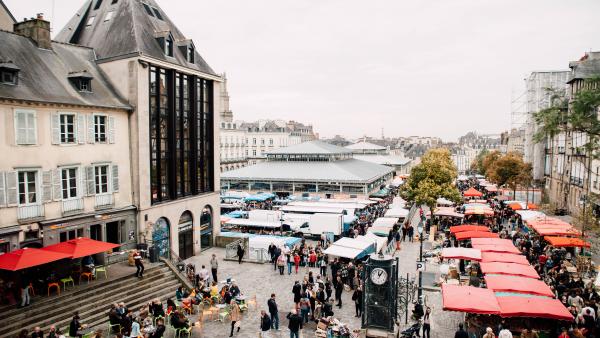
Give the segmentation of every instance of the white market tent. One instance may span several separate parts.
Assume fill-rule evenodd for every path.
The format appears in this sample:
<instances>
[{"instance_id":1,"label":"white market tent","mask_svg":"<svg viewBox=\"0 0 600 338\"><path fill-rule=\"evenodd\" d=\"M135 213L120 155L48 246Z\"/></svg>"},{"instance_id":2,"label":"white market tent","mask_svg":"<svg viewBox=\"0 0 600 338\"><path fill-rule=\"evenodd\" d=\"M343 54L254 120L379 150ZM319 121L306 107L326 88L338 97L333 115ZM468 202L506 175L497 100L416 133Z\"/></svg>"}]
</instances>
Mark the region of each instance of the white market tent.
<instances>
[{"instance_id":1,"label":"white market tent","mask_svg":"<svg viewBox=\"0 0 600 338\"><path fill-rule=\"evenodd\" d=\"M330 245L324 252L324 254L332 256L353 259L359 256L362 252L362 250L358 249L343 247L342 246Z\"/></svg>"},{"instance_id":2,"label":"white market tent","mask_svg":"<svg viewBox=\"0 0 600 338\"><path fill-rule=\"evenodd\" d=\"M376 249L377 243L373 241L363 241L351 238L344 237L335 242L324 251L325 254L335 256L346 258L355 259L361 258L375 251Z\"/></svg>"},{"instance_id":3,"label":"white market tent","mask_svg":"<svg viewBox=\"0 0 600 338\"><path fill-rule=\"evenodd\" d=\"M379 217L373 222L372 226L376 226L387 227L391 229L398 221L400 219L397 217Z\"/></svg>"},{"instance_id":4,"label":"white market tent","mask_svg":"<svg viewBox=\"0 0 600 338\"><path fill-rule=\"evenodd\" d=\"M386 217L407 217L409 213L409 210L404 208L394 208L386 211L385 216Z\"/></svg>"},{"instance_id":5,"label":"white market tent","mask_svg":"<svg viewBox=\"0 0 600 338\"><path fill-rule=\"evenodd\" d=\"M265 228L274 229L281 228L283 222L277 222L261 221L245 219L237 218L232 218L227 220L224 224L225 225L238 226L242 227L257 228Z\"/></svg>"},{"instance_id":6,"label":"white market tent","mask_svg":"<svg viewBox=\"0 0 600 338\"><path fill-rule=\"evenodd\" d=\"M382 237L387 237L391 228L392 227L382 226L372 226L367 229L367 233L371 233L377 236Z\"/></svg>"},{"instance_id":7,"label":"white market tent","mask_svg":"<svg viewBox=\"0 0 600 338\"><path fill-rule=\"evenodd\" d=\"M520 215L523 221L526 221L531 219L540 218L546 217L546 214L542 212L534 210L517 210L516 213Z\"/></svg>"},{"instance_id":8,"label":"white market tent","mask_svg":"<svg viewBox=\"0 0 600 338\"><path fill-rule=\"evenodd\" d=\"M453 206L455 203L445 198L441 197L437 199L437 205L440 206Z\"/></svg>"},{"instance_id":9,"label":"white market tent","mask_svg":"<svg viewBox=\"0 0 600 338\"><path fill-rule=\"evenodd\" d=\"M387 238L378 236L373 234L374 233L367 233L366 235L362 236L358 236L357 235L356 240L362 241L370 243L376 243L376 252L379 252L386 246L387 242Z\"/></svg>"}]
</instances>

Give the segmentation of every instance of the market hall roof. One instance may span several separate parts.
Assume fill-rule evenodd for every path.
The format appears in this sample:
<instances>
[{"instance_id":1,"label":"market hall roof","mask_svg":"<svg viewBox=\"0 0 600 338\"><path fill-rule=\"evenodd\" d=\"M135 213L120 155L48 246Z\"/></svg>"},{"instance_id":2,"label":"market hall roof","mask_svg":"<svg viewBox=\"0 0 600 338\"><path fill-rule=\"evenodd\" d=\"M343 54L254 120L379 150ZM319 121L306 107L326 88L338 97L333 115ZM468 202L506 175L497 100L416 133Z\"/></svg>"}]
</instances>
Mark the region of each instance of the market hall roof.
<instances>
[{"instance_id":1,"label":"market hall roof","mask_svg":"<svg viewBox=\"0 0 600 338\"><path fill-rule=\"evenodd\" d=\"M124 0L116 1L88 0L84 5L56 36L57 41L82 45L90 47L94 49L99 60L116 58L123 58L144 55L163 61L175 64L212 75L217 75L194 48L194 56L193 63L188 61L185 53L180 47L184 44L190 42L171 21L154 0ZM163 48L157 40L157 34L170 33L174 40L173 51L173 57L166 56Z\"/></svg>"},{"instance_id":2,"label":"market hall roof","mask_svg":"<svg viewBox=\"0 0 600 338\"><path fill-rule=\"evenodd\" d=\"M297 162L293 161L269 161L258 163L258 164L222 173L220 177L224 180L234 180L277 181L312 182L336 182L359 183L364 184L378 179L392 172L393 168L355 159L347 159L336 161L301 161Z\"/></svg>"},{"instance_id":3,"label":"market hall roof","mask_svg":"<svg viewBox=\"0 0 600 338\"><path fill-rule=\"evenodd\" d=\"M288 147L284 147L268 152L267 155L331 155L346 154L350 154L353 152L351 150L341 147L337 146L317 140L293 145Z\"/></svg>"},{"instance_id":4,"label":"market hall roof","mask_svg":"<svg viewBox=\"0 0 600 338\"><path fill-rule=\"evenodd\" d=\"M10 32L0 31L0 64L14 65L13 69L18 70L18 83L14 85L0 85L0 98L37 102L126 109L131 109L124 99L120 97L95 62L94 51L90 48L55 42L51 42L52 49L39 48L37 44L29 38ZM69 79L70 74L75 72L84 72L93 78L91 92L83 92L76 89Z\"/></svg>"},{"instance_id":5,"label":"market hall roof","mask_svg":"<svg viewBox=\"0 0 600 338\"><path fill-rule=\"evenodd\" d=\"M353 150L385 150L388 148L381 146L368 142L362 141L357 143L346 146L345 148Z\"/></svg>"},{"instance_id":6,"label":"market hall roof","mask_svg":"<svg viewBox=\"0 0 600 338\"><path fill-rule=\"evenodd\" d=\"M379 164L386 165L394 165L398 166L405 165L411 162L413 160L401 156L389 155L369 155L355 154L353 157L357 159Z\"/></svg>"}]
</instances>

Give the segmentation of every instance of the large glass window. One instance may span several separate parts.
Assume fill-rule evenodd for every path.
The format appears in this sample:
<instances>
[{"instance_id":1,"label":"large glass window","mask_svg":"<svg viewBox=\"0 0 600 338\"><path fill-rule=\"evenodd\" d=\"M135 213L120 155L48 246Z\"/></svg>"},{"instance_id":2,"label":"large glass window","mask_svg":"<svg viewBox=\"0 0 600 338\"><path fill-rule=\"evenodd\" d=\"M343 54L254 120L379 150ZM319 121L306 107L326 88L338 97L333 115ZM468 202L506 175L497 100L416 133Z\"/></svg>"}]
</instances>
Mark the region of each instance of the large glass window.
<instances>
[{"instance_id":1,"label":"large glass window","mask_svg":"<svg viewBox=\"0 0 600 338\"><path fill-rule=\"evenodd\" d=\"M37 188L37 171L18 171L18 186L19 204L22 205L34 204L38 203Z\"/></svg>"},{"instance_id":2,"label":"large glass window","mask_svg":"<svg viewBox=\"0 0 600 338\"><path fill-rule=\"evenodd\" d=\"M75 143L76 139L75 138L75 114L60 114L60 139L61 143Z\"/></svg>"},{"instance_id":3,"label":"large glass window","mask_svg":"<svg viewBox=\"0 0 600 338\"><path fill-rule=\"evenodd\" d=\"M103 115L94 115L94 132L95 142L101 143L107 141L107 117Z\"/></svg>"},{"instance_id":4,"label":"large glass window","mask_svg":"<svg viewBox=\"0 0 600 338\"><path fill-rule=\"evenodd\" d=\"M95 188L96 194L104 194L109 192L108 183L108 165L102 165L98 166L95 166Z\"/></svg>"},{"instance_id":5,"label":"large glass window","mask_svg":"<svg viewBox=\"0 0 600 338\"><path fill-rule=\"evenodd\" d=\"M62 196L64 200L75 198L77 197L77 168L66 168L61 170L62 188Z\"/></svg>"}]
</instances>

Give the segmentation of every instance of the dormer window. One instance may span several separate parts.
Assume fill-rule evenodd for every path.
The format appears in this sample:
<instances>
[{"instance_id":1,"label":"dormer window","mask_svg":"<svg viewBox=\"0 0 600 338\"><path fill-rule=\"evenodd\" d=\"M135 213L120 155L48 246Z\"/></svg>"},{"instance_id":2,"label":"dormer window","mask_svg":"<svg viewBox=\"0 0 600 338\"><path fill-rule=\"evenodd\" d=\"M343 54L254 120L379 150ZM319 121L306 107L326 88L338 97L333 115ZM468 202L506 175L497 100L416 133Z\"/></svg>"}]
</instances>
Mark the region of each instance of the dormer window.
<instances>
[{"instance_id":1,"label":"dormer window","mask_svg":"<svg viewBox=\"0 0 600 338\"><path fill-rule=\"evenodd\" d=\"M155 15L158 19L163 20L163 18L160 12L157 8L153 7L152 8L152 9Z\"/></svg>"},{"instance_id":2,"label":"dormer window","mask_svg":"<svg viewBox=\"0 0 600 338\"><path fill-rule=\"evenodd\" d=\"M159 32L155 37L163 50L163 53L167 56L173 57L174 49L174 39L170 32L166 31L162 32Z\"/></svg>"},{"instance_id":3,"label":"dormer window","mask_svg":"<svg viewBox=\"0 0 600 338\"><path fill-rule=\"evenodd\" d=\"M0 63L0 84L17 85L18 83L18 74L21 69L11 62L5 63Z\"/></svg>"},{"instance_id":4,"label":"dormer window","mask_svg":"<svg viewBox=\"0 0 600 338\"><path fill-rule=\"evenodd\" d=\"M77 91L81 92L92 92L91 81L93 78L87 71L83 71L81 72L74 72L69 74L69 79Z\"/></svg>"},{"instance_id":5,"label":"dormer window","mask_svg":"<svg viewBox=\"0 0 600 338\"><path fill-rule=\"evenodd\" d=\"M189 63L194 63L195 61L194 62L195 51L194 46L190 44L187 48L187 53L186 58Z\"/></svg>"},{"instance_id":6,"label":"dormer window","mask_svg":"<svg viewBox=\"0 0 600 338\"><path fill-rule=\"evenodd\" d=\"M152 11L152 10L148 4L144 3L142 3L143 6L145 10L149 16L154 16L153 12Z\"/></svg>"}]
</instances>

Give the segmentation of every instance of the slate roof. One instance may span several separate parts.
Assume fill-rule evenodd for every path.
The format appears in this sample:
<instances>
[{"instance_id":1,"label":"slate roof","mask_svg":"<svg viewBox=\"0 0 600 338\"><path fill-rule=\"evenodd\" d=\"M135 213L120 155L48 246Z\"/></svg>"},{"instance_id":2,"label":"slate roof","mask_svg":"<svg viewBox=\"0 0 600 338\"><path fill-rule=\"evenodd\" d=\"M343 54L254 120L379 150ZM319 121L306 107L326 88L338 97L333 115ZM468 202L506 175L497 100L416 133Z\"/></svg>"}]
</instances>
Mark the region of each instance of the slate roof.
<instances>
[{"instance_id":1,"label":"slate roof","mask_svg":"<svg viewBox=\"0 0 600 338\"><path fill-rule=\"evenodd\" d=\"M372 155L364 154L366 155L359 154L355 154L353 157L357 159L369 162L385 165L395 166L396 165L406 165L413 160L400 156L390 155Z\"/></svg>"},{"instance_id":2,"label":"slate roof","mask_svg":"<svg viewBox=\"0 0 600 338\"><path fill-rule=\"evenodd\" d=\"M36 102L78 105L113 108L131 109L127 102L120 97L95 62L94 51L89 48L60 43L52 42L52 50L40 49L31 39L10 32L0 31L0 63L12 63L20 69L18 76L18 85L0 84L0 98L32 101ZM69 73L84 72L92 76L92 92L78 92L69 80Z\"/></svg>"},{"instance_id":3,"label":"slate roof","mask_svg":"<svg viewBox=\"0 0 600 338\"><path fill-rule=\"evenodd\" d=\"M600 77L600 53L595 52L592 58L586 59L580 61L570 62L571 74L568 83L578 79L584 79L596 78Z\"/></svg>"},{"instance_id":4,"label":"slate roof","mask_svg":"<svg viewBox=\"0 0 600 338\"><path fill-rule=\"evenodd\" d=\"M344 154L348 154L352 153L351 150L347 149L317 140L294 145L287 147L280 148L269 152L267 154L292 154L299 155L297 154L312 155L327 155Z\"/></svg>"},{"instance_id":5,"label":"slate roof","mask_svg":"<svg viewBox=\"0 0 600 338\"><path fill-rule=\"evenodd\" d=\"M2 6L5 11L11 19L13 23L15 23L17 22L15 18L11 12L8 8L4 3L2 0L0 0L0 6Z\"/></svg>"},{"instance_id":6,"label":"slate roof","mask_svg":"<svg viewBox=\"0 0 600 338\"><path fill-rule=\"evenodd\" d=\"M195 49L194 63L187 62L186 55L177 47L188 40L178 29L154 0L120 0L114 4L109 0L103 0L99 8L95 9L98 0L87 0L84 5L58 34L56 40L90 47L94 49L99 60L114 58L123 58L138 55L144 55L206 73L216 75L215 73ZM174 38L173 57L166 56L156 38L160 33L170 32ZM150 15L146 10L144 3L152 10L156 8L161 18L158 18L156 14ZM114 11L111 20L105 21L106 16L109 11ZM91 25L87 26L90 17L96 17Z\"/></svg>"},{"instance_id":7,"label":"slate roof","mask_svg":"<svg viewBox=\"0 0 600 338\"><path fill-rule=\"evenodd\" d=\"M222 173L221 174L221 180L256 180L279 181L310 182L329 182L331 181L363 184L368 183L380 178L394 171L391 167L376 164L355 159L348 159L346 160L319 162L301 162L271 161L263 162L250 166Z\"/></svg>"}]
</instances>

